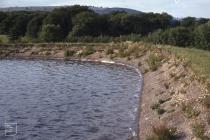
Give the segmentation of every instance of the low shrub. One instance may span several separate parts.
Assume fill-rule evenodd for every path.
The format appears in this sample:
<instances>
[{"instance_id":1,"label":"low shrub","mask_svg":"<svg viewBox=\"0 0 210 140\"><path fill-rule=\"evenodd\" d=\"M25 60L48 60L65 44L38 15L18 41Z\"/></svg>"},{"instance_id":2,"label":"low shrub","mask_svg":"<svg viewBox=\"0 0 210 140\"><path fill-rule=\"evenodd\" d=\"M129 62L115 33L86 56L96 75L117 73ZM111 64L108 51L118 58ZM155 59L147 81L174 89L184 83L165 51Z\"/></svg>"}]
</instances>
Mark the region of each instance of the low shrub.
<instances>
[{"instance_id":1,"label":"low shrub","mask_svg":"<svg viewBox=\"0 0 210 140\"><path fill-rule=\"evenodd\" d=\"M206 136L205 135L205 125L200 123L196 123L192 125L192 131L194 135L198 138L202 140L210 140L210 138Z\"/></svg>"},{"instance_id":2,"label":"low shrub","mask_svg":"<svg viewBox=\"0 0 210 140\"><path fill-rule=\"evenodd\" d=\"M210 96L206 96L202 99L201 103L202 101L202 105L209 109L210 107Z\"/></svg>"},{"instance_id":3,"label":"low shrub","mask_svg":"<svg viewBox=\"0 0 210 140\"><path fill-rule=\"evenodd\" d=\"M64 52L64 56L67 57L73 56L75 53L76 52L71 50L67 50Z\"/></svg>"},{"instance_id":4,"label":"low shrub","mask_svg":"<svg viewBox=\"0 0 210 140\"><path fill-rule=\"evenodd\" d=\"M199 116L200 113L201 112L195 109L190 105L189 104L185 105L187 104L182 104L182 110L188 118L196 117Z\"/></svg>"},{"instance_id":5,"label":"low shrub","mask_svg":"<svg viewBox=\"0 0 210 140\"><path fill-rule=\"evenodd\" d=\"M175 140L176 138L176 128L169 128L165 125L160 125L158 126L153 126L152 133L151 135L146 138L146 140Z\"/></svg>"},{"instance_id":6,"label":"low shrub","mask_svg":"<svg viewBox=\"0 0 210 140\"><path fill-rule=\"evenodd\" d=\"M85 48L81 54L83 56L87 56L92 54L96 51L93 49L94 48L89 46Z\"/></svg>"},{"instance_id":7,"label":"low shrub","mask_svg":"<svg viewBox=\"0 0 210 140\"><path fill-rule=\"evenodd\" d=\"M207 122L209 126L210 124L210 116L207 116Z\"/></svg>"},{"instance_id":8,"label":"low shrub","mask_svg":"<svg viewBox=\"0 0 210 140\"><path fill-rule=\"evenodd\" d=\"M151 109L156 111L158 115L161 115L165 113L166 111L166 110L161 108L160 105L160 103L156 103L152 105L151 108Z\"/></svg>"},{"instance_id":9,"label":"low shrub","mask_svg":"<svg viewBox=\"0 0 210 140\"><path fill-rule=\"evenodd\" d=\"M157 69L160 65L163 58L160 56L156 55L152 53L151 55L150 53L148 60L147 58L147 62L149 66L150 70L154 71L157 70Z\"/></svg>"},{"instance_id":10,"label":"low shrub","mask_svg":"<svg viewBox=\"0 0 210 140\"><path fill-rule=\"evenodd\" d=\"M161 115L165 113L167 111L165 109L159 108L157 110L158 115Z\"/></svg>"},{"instance_id":11,"label":"low shrub","mask_svg":"<svg viewBox=\"0 0 210 140\"><path fill-rule=\"evenodd\" d=\"M114 54L114 49L110 48L109 47L106 51L106 55L109 55Z\"/></svg>"},{"instance_id":12,"label":"low shrub","mask_svg":"<svg viewBox=\"0 0 210 140\"><path fill-rule=\"evenodd\" d=\"M170 98L163 100L164 99L159 99L159 104L162 104L166 102L171 100L171 98Z\"/></svg>"},{"instance_id":13,"label":"low shrub","mask_svg":"<svg viewBox=\"0 0 210 140\"><path fill-rule=\"evenodd\" d=\"M168 83L164 83L164 87L167 89L169 89L169 84Z\"/></svg>"},{"instance_id":14,"label":"low shrub","mask_svg":"<svg viewBox=\"0 0 210 140\"><path fill-rule=\"evenodd\" d=\"M152 110L155 110L159 108L160 106L160 104L156 103L157 104L153 104L151 107Z\"/></svg>"}]
</instances>

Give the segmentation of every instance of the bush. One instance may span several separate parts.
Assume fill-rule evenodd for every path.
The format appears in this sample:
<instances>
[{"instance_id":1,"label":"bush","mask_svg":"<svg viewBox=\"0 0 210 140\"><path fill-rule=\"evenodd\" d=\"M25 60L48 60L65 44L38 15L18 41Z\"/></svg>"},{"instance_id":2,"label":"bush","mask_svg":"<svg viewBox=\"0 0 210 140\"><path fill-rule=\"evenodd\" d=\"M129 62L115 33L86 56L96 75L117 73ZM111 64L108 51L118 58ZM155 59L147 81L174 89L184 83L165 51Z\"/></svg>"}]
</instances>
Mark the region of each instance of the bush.
<instances>
[{"instance_id":1,"label":"bush","mask_svg":"<svg viewBox=\"0 0 210 140\"><path fill-rule=\"evenodd\" d=\"M146 41L152 42L156 44L166 44L178 46L190 46L192 44L193 40L193 35L192 33L188 28L184 27L178 27L174 28L171 28L167 30L163 31L164 30L159 30L149 35L146 39Z\"/></svg>"},{"instance_id":2,"label":"bush","mask_svg":"<svg viewBox=\"0 0 210 140\"><path fill-rule=\"evenodd\" d=\"M42 30L40 34L40 40L42 40L48 42L52 42L61 41L62 39L62 34L61 29L59 25L47 24L48 25L44 25L42 28Z\"/></svg>"},{"instance_id":3,"label":"bush","mask_svg":"<svg viewBox=\"0 0 210 140\"><path fill-rule=\"evenodd\" d=\"M188 118L197 117L198 115L199 117L200 111L195 110L191 105L182 104L182 110L186 115Z\"/></svg>"},{"instance_id":4,"label":"bush","mask_svg":"<svg viewBox=\"0 0 210 140\"><path fill-rule=\"evenodd\" d=\"M106 51L106 55L114 54L114 49L110 48L109 47Z\"/></svg>"},{"instance_id":5,"label":"bush","mask_svg":"<svg viewBox=\"0 0 210 140\"><path fill-rule=\"evenodd\" d=\"M159 108L157 110L158 115L161 115L165 113L167 111L165 109Z\"/></svg>"},{"instance_id":6,"label":"bush","mask_svg":"<svg viewBox=\"0 0 210 140\"><path fill-rule=\"evenodd\" d=\"M151 106L152 111L153 110L155 110L159 108L160 106L160 104L156 104L158 103L154 104Z\"/></svg>"},{"instance_id":7,"label":"bush","mask_svg":"<svg viewBox=\"0 0 210 140\"><path fill-rule=\"evenodd\" d=\"M195 40L194 45L195 46L198 48L205 49L210 49L210 23L206 24L204 24L197 27L194 32L194 42Z\"/></svg>"},{"instance_id":8,"label":"bush","mask_svg":"<svg viewBox=\"0 0 210 140\"><path fill-rule=\"evenodd\" d=\"M9 43L9 37L6 35L0 35L0 43Z\"/></svg>"},{"instance_id":9,"label":"bush","mask_svg":"<svg viewBox=\"0 0 210 140\"><path fill-rule=\"evenodd\" d=\"M192 131L193 133L196 137L202 139L200 140L205 140L208 138L204 135L205 131L205 126L204 125L199 123L196 123L192 125Z\"/></svg>"},{"instance_id":10,"label":"bush","mask_svg":"<svg viewBox=\"0 0 210 140\"><path fill-rule=\"evenodd\" d=\"M152 132L153 132L150 137L149 135L146 139L147 140L175 140L176 138L176 134L175 136L176 130L176 128L169 128L165 125L161 125L157 126L153 126Z\"/></svg>"},{"instance_id":11,"label":"bush","mask_svg":"<svg viewBox=\"0 0 210 140\"><path fill-rule=\"evenodd\" d=\"M160 65L163 58L160 56L156 55L152 53L153 54L150 54L148 59L147 62L151 70L153 71L157 70L157 69Z\"/></svg>"},{"instance_id":12,"label":"bush","mask_svg":"<svg viewBox=\"0 0 210 140\"><path fill-rule=\"evenodd\" d=\"M73 56L75 53L76 52L71 50L67 50L64 52L64 56L67 57Z\"/></svg>"},{"instance_id":13,"label":"bush","mask_svg":"<svg viewBox=\"0 0 210 140\"><path fill-rule=\"evenodd\" d=\"M161 115L165 113L166 111L166 110L161 108L160 105L160 103L155 103L157 104L153 104L151 107L151 109L156 111L158 115Z\"/></svg>"},{"instance_id":14,"label":"bush","mask_svg":"<svg viewBox=\"0 0 210 140\"><path fill-rule=\"evenodd\" d=\"M204 106L209 109L210 107L210 96L206 96L202 99L201 103L202 101L203 106Z\"/></svg>"},{"instance_id":15,"label":"bush","mask_svg":"<svg viewBox=\"0 0 210 140\"><path fill-rule=\"evenodd\" d=\"M163 100L164 99L159 99L159 104L162 104L166 102L171 100L171 98L170 98Z\"/></svg>"},{"instance_id":16,"label":"bush","mask_svg":"<svg viewBox=\"0 0 210 140\"><path fill-rule=\"evenodd\" d=\"M81 56L87 56L92 54L96 51L92 48L94 47L89 46L85 48L81 54Z\"/></svg>"}]
</instances>

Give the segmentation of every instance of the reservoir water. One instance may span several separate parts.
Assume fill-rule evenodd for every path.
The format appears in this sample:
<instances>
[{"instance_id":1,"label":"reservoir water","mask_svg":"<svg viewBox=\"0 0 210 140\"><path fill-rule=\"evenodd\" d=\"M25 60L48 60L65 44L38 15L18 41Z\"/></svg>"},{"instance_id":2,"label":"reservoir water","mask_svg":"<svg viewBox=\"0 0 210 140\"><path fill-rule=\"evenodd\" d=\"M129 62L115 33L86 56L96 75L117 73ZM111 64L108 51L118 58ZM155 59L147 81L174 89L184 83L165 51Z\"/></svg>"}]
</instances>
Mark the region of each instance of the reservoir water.
<instances>
[{"instance_id":1,"label":"reservoir water","mask_svg":"<svg viewBox=\"0 0 210 140\"><path fill-rule=\"evenodd\" d=\"M119 65L72 61L52 60L23 60L13 59L11 60L0 60L0 140L126 140L132 132L137 130L137 124L138 106L141 81L137 72L131 68Z\"/></svg>"}]
</instances>

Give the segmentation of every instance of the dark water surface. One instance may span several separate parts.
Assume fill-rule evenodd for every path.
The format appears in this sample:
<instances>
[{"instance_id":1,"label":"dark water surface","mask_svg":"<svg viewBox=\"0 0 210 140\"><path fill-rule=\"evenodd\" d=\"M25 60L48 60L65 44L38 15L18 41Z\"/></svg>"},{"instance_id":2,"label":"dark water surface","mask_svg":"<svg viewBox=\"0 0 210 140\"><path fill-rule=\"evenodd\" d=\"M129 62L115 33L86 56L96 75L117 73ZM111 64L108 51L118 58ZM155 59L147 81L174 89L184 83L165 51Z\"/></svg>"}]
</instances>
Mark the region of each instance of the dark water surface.
<instances>
[{"instance_id":1,"label":"dark water surface","mask_svg":"<svg viewBox=\"0 0 210 140\"><path fill-rule=\"evenodd\" d=\"M137 129L137 120L136 120L138 104L138 98L140 91L139 74L132 69L124 66L120 66L104 64L99 64L87 62L75 62L52 60L0 60L0 140L126 140L131 131ZM13 136L5 136L5 134L15 134L16 122L17 124L17 135Z\"/></svg>"}]
</instances>

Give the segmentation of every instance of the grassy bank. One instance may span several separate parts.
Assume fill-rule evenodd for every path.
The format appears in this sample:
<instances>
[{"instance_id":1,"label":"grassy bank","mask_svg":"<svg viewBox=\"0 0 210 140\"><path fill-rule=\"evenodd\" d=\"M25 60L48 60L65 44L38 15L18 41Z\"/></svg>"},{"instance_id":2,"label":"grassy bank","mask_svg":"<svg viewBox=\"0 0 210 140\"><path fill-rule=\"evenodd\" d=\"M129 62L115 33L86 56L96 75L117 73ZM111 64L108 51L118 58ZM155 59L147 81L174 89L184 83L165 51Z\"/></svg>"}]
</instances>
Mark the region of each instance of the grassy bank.
<instances>
[{"instance_id":1,"label":"grassy bank","mask_svg":"<svg viewBox=\"0 0 210 140\"><path fill-rule=\"evenodd\" d=\"M189 67L195 72L195 74L201 78L201 80L206 81L209 85L210 87L210 51L206 51L192 48L183 48L171 46L162 46L162 48L166 48L173 53L178 57L180 57L184 59L186 59L187 62Z\"/></svg>"}]
</instances>

